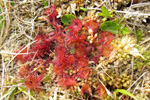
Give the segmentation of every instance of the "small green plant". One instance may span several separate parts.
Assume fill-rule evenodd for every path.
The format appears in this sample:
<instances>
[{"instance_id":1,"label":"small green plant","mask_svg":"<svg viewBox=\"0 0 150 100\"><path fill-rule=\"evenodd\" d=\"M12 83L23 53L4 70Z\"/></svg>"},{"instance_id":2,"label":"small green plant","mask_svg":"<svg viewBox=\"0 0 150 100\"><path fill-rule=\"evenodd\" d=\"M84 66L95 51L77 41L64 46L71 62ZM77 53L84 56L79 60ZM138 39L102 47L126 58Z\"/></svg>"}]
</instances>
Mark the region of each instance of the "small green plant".
<instances>
[{"instance_id":1,"label":"small green plant","mask_svg":"<svg viewBox=\"0 0 150 100\"><path fill-rule=\"evenodd\" d=\"M129 31L128 27L125 26L125 24L120 22L121 21L117 19L114 21L106 21L102 23L100 27L102 31L105 31L110 32L114 34L124 34L122 35L126 34L129 34L130 33L130 29Z\"/></svg>"},{"instance_id":2,"label":"small green plant","mask_svg":"<svg viewBox=\"0 0 150 100\"><path fill-rule=\"evenodd\" d=\"M130 32L128 28L129 27L126 27L124 23L121 23L122 19L118 20L117 18L115 21L105 21L109 18L107 17L113 17L113 10L109 11L108 12L108 8L107 10L104 6L101 7L102 13L99 13L99 16L103 16L104 18L102 20L103 22L100 27L102 31L105 31L110 32L114 34L129 34Z\"/></svg>"},{"instance_id":3,"label":"small green plant","mask_svg":"<svg viewBox=\"0 0 150 100\"><path fill-rule=\"evenodd\" d=\"M48 1L46 0L42 0L42 2L44 6L48 6Z\"/></svg>"},{"instance_id":4,"label":"small green plant","mask_svg":"<svg viewBox=\"0 0 150 100\"><path fill-rule=\"evenodd\" d=\"M101 7L102 13L99 13L99 16L103 16L105 18L101 19L103 20L103 22L107 20L108 17L113 17L113 10L109 11L108 12L108 8L107 10L104 6Z\"/></svg>"}]
</instances>

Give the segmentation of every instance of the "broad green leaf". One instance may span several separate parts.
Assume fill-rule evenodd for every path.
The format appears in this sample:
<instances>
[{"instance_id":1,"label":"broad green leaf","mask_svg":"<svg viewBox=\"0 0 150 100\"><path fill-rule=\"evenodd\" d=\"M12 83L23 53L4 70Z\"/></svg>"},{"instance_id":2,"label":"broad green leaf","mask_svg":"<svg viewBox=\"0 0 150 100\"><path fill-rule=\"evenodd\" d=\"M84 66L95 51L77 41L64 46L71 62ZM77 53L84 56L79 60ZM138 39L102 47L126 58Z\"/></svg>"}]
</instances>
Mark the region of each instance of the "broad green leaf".
<instances>
[{"instance_id":1,"label":"broad green leaf","mask_svg":"<svg viewBox=\"0 0 150 100\"><path fill-rule=\"evenodd\" d=\"M114 22L117 23L121 22L120 21L117 17Z\"/></svg>"},{"instance_id":2,"label":"broad green leaf","mask_svg":"<svg viewBox=\"0 0 150 100\"><path fill-rule=\"evenodd\" d=\"M67 15L63 15L61 19L61 21L64 25L68 25L72 20L76 18L76 17L70 14L65 14Z\"/></svg>"},{"instance_id":3,"label":"broad green leaf","mask_svg":"<svg viewBox=\"0 0 150 100\"><path fill-rule=\"evenodd\" d=\"M116 89L115 91L119 92L125 95L127 95L135 99L136 100L140 100L134 96L134 95L127 91L123 89Z\"/></svg>"},{"instance_id":4,"label":"broad green leaf","mask_svg":"<svg viewBox=\"0 0 150 100\"><path fill-rule=\"evenodd\" d=\"M10 96L17 87L13 87L9 89L8 92L1 97L0 100L3 100L5 97Z\"/></svg>"},{"instance_id":5,"label":"broad green leaf","mask_svg":"<svg viewBox=\"0 0 150 100\"><path fill-rule=\"evenodd\" d=\"M87 10L87 9L83 7L80 7L80 10L83 10L85 13Z\"/></svg>"},{"instance_id":6,"label":"broad green leaf","mask_svg":"<svg viewBox=\"0 0 150 100\"><path fill-rule=\"evenodd\" d=\"M31 95L27 93L29 92L26 92L24 87L19 87L17 88L21 91L34 100L37 100Z\"/></svg>"},{"instance_id":7,"label":"broad green leaf","mask_svg":"<svg viewBox=\"0 0 150 100\"><path fill-rule=\"evenodd\" d=\"M121 34L129 34L130 32L128 28L129 27L124 27L121 32Z\"/></svg>"},{"instance_id":8,"label":"broad green leaf","mask_svg":"<svg viewBox=\"0 0 150 100\"><path fill-rule=\"evenodd\" d=\"M113 21L105 21L107 22L103 22L100 27L102 31L105 31L110 32L114 34L118 34L119 30L119 24Z\"/></svg>"}]
</instances>

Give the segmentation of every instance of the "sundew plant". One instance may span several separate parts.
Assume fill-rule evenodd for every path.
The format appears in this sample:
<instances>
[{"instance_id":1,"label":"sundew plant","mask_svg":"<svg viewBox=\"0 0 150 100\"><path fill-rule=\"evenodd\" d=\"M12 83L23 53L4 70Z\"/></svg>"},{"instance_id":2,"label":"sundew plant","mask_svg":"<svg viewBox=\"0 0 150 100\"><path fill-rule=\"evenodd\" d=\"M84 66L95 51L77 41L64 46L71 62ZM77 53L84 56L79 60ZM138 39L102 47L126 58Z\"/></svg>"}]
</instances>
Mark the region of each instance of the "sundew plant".
<instances>
[{"instance_id":1,"label":"sundew plant","mask_svg":"<svg viewBox=\"0 0 150 100\"><path fill-rule=\"evenodd\" d=\"M83 24L81 20L77 18L74 18L69 25L65 28L62 26L60 21L56 18L57 14L56 8L56 4L55 4L46 10L46 14L47 18L45 17L40 17L40 20L41 19L48 22L49 23L54 27L54 31L51 32L47 34L43 33L39 33L35 38L34 41L35 41L28 50L28 54L21 55L17 55L16 58L17 63L18 61L25 65L20 67L20 71L19 72L20 76L24 78L26 80L25 83L26 87L31 88L29 89L38 91L39 89L37 88L42 87L41 81L42 82L43 77L46 72L46 69L51 66L49 65L52 64L53 66L53 72L55 73L56 79L56 84L61 87L65 89L70 89L68 88L79 86L78 81L83 80L81 79L87 80L91 74L91 69L89 66L89 61L93 61L95 63L99 62L98 61L100 56L110 57L109 56L109 55L112 49L110 44L114 37L112 33L100 31L99 26L100 28L100 23L96 22L96 20L90 20L86 22ZM27 48L25 48L19 53L25 53L27 52ZM86 84L82 84L83 88L89 87L91 86ZM87 92L88 94L87 90L83 89L82 89L82 93ZM24 64L30 61L32 61L32 63L28 64ZM53 53L55 53L55 56L52 56Z\"/></svg>"}]
</instances>

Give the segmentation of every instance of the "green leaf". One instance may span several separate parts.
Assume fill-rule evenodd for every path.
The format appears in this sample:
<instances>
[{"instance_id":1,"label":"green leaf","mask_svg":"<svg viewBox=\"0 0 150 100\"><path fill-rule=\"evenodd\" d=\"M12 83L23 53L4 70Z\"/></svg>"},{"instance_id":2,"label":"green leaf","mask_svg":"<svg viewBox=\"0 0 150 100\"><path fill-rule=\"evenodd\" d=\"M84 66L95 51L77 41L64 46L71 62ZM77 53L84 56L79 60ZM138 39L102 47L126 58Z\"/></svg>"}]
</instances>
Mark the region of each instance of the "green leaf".
<instances>
[{"instance_id":1,"label":"green leaf","mask_svg":"<svg viewBox=\"0 0 150 100\"><path fill-rule=\"evenodd\" d=\"M7 93L3 95L0 99L1 100L8 96L10 96L17 87L13 87L9 89Z\"/></svg>"},{"instance_id":2,"label":"green leaf","mask_svg":"<svg viewBox=\"0 0 150 100\"><path fill-rule=\"evenodd\" d=\"M21 80L14 82L17 83L21 83L27 81L25 79L21 79Z\"/></svg>"},{"instance_id":3,"label":"green leaf","mask_svg":"<svg viewBox=\"0 0 150 100\"><path fill-rule=\"evenodd\" d=\"M23 91L18 90L20 91L18 91L15 93L13 94L15 95L20 93L21 92Z\"/></svg>"},{"instance_id":4,"label":"green leaf","mask_svg":"<svg viewBox=\"0 0 150 100\"><path fill-rule=\"evenodd\" d=\"M109 15L109 17L113 17L113 15Z\"/></svg>"},{"instance_id":5,"label":"green leaf","mask_svg":"<svg viewBox=\"0 0 150 100\"><path fill-rule=\"evenodd\" d=\"M102 31L105 31L110 32L114 34L118 34L119 30L119 24L113 21L105 21L107 22L103 22L100 27Z\"/></svg>"},{"instance_id":6,"label":"green leaf","mask_svg":"<svg viewBox=\"0 0 150 100\"><path fill-rule=\"evenodd\" d=\"M48 6L48 1L46 0L42 0L42 2L44 6Z\"/></svg>"},{"instance_id":7,"label":"green leaf","mask_svg":"<svg viewBox=\"0 0 150 100\"><path fill-rule=\"evenodd\" d=\"M103 13L104 13L106 9L104 8L106 7L102 6L101 9Z\"/></svg>"},{"instance_id":8,"label":"green leaf","mask_svg":"<svg viewBox=\"0 0 150 100\"><path fill-rule=\"evenodd\" d=\"M61 21L64 25L68 25L72 20L76 18L76 17L70 14L65 14L67 15L63 15L61 19Z\"/></svg>"},{"instance_id":9,"label":"green leaf","mask_svg":"<svg viewBox=\"0 0 150 100\"><path fill-rule=\"evenodd\" d=\"M103 22L107 20L107 17L104 17L102 20Z\"/></svg>"},{"instance_id":10,"label":"green leaf","mask_svg":"<svg viewBox=\"0 0 150 100\"><path fill-rule=\"evenodd\" d=\"M17 91L17 87L12 93L9 100L14 100L14 96L16 91Z\"/></svg>"},{"instance_id":11,"label":"green leaf","mask_svg":"<svg viewBox=\"0 0 150 100\"><path fill-rule=\"evenodd\" d=\"M102 13L98 13L99 16L103 16L104 18L104 14Z\"/></svg>"},{"instance_id":12,"label":"green leaf","mask_svg":"<svg viewBox=\"0 0 150 100\"><path fill-rule=\"evenodd\" d=\"M108 9L106 9L103 5L101 8L103 14L106 16L110 13L108 13Z\"/></svg>"},{"instance_id":13,"label":"green leaf","mask_svg":"<svg viewBox=\"0 0 150 100\"><path fill-rule=\"evenodd\" d=\"M116 89L115 91L119 92L125 95L127 95L135 99L136 100L140 100L134 96L134 95L127 91L123 89Z\"/></svg>"},{"instance_id":14,"label":"green leaf","mask_svg":"<svg viewBox=\"0 0 150 100\"><path fill-rule=\"evenodd\" d=\"M129 34L130 32L131 31L127 28L129 27L124 27L121 32L121 34Z\"/></svg>"},{"instance_id":15,"label":"green leaf","mask_svg":"<svg viewBox=\"0 0 150 100\"><path fill-rule=\"evenodd\" d=\"M87 9L83 7L80 7L80 10L83 10L85 13L87 10Z\"/></svg>"},{"instance_id":16,"label":"green leaf","mask_svg":"<svg viewBox=\"0 0 150 100\"><path fill-rule=\"evenodd\" d=\"M110 16L114 11L112 9L109 13Z\"/></svg>"},{"instance_id":17,"label":"green leaf","mask_svg":"<svg viewBox=\"0 0 150 100\"><path fill-rule=\"evenodd\" d=\"M24 87L19 87L17 88L21 91L34 100L37 100L31 95L27 93L29 92L26 92Z\"/></svg>"}]
</instances>

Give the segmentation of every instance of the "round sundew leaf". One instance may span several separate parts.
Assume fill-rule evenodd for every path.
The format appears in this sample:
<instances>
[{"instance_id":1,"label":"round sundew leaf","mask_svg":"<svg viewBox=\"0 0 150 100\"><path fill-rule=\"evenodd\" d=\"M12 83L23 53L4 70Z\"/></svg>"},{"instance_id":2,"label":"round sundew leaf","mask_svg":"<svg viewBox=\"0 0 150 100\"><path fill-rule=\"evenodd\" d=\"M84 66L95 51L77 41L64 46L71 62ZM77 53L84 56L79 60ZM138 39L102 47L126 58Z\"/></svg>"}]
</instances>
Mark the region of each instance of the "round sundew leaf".
<instances>
[{"instance_id":1,"label":"round sundew leaf","mask_svg":"<svg viewBox=\"0 0 150 100\"><path fill-rule=\"evenodd\" d=\"M94 34L96 31L97 33L97 31L99 28L100 23L99 23L94 20L89 20L91 21L87 21L84 25L84 26L87 30L92 29Z\"/></svg>"}]
</instances>

